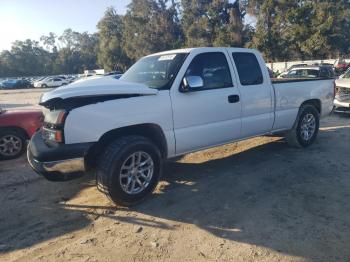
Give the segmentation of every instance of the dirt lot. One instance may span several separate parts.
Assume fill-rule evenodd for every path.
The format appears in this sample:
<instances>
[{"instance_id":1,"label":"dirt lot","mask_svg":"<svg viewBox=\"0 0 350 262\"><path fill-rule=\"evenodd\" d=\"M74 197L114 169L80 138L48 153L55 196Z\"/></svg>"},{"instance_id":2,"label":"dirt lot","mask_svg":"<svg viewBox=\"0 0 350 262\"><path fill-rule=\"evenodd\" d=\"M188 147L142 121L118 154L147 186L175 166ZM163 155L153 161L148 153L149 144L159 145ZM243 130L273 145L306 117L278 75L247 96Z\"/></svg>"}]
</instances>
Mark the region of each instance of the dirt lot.
<instances>
[{"instance_id":1,"label":"dirt lot","mask_svg":"<svg viewBox=\"0 0 350 262\"><path fill-rule=\"evenodd\" d=\"M0 90L0 107L8 109L26 109L41 108L38 104L39 99L43 92L50 90L52 90L50 88L42 89L34 88L32 89L28 89L6 90Z\"/></svg>"},{"instance_id":2,"label":"dirt lot","mask_svg":"<svg viewBox=\"0 0 350 262\"><path fill-rule=\"evenodd\" d=\"M154 194L144 203L132 209L117 208L95 189L92 175L67 183L51 183L34 174L29 168L24 158L13 161L0 161L0 261L202 261L206 260L217 261L350 261L350 163L349 159L350 117L331 116L322 121L322 127L318 140L312 147L303 150L289 148L283 140L276 138L258 138L189 155L179 162L167 163L162 181ZM5 103L12 108L14 104L35 104L40 94L36 89L35 97L22 94L27 100L23 103L9 95L0 94L1 103Z\"/></svg>"}]
</instances>

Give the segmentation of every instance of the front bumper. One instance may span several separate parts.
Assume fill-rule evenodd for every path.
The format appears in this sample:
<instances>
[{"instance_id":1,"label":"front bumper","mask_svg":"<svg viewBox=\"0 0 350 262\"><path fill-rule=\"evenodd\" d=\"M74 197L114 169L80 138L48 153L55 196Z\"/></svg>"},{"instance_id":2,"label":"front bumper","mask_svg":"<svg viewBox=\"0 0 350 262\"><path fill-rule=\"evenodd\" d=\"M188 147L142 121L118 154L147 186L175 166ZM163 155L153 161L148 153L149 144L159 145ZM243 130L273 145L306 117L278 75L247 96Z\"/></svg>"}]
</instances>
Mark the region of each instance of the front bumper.
<instances>
[{"instance_id":1,"label":"front bumper","mask_svg":"<svg viewBox=\"0 0 350 262\"><path fill-rule=\"evenodd\" d=\"M27 158L30 165L35 172L43 176L50 181L66 181L81 177L86 170L84 158L85 154L92 144L92 143L73 144L69 145L64 144L48 145L44 142L40 132L36 132L29 143L27 151Z\"/></svg>"},{"instance_id":2,"label":"front bumper","mask_svg":"<svg viewBox=\"0 0 350 262\"><path fill-rule=\"evenodd\" d=\"M340 101L336 99L334 99L334 105L335 107L334 112L339 113L343 113L350 114L350 101Z\"/></svg>"}]
</instances>

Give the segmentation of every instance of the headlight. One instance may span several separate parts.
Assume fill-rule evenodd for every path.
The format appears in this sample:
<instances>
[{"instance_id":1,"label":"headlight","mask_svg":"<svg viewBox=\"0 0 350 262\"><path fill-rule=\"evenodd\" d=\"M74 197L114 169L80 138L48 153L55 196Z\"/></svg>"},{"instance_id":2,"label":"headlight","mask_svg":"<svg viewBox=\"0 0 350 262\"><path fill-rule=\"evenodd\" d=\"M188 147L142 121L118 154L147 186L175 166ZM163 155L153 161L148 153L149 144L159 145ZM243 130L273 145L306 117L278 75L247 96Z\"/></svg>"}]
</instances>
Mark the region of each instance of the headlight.
<instances>
[{"instance_id":1,"label":"headlight","mask_svg":"<svg viewBox=\"0 0 350 262\"><path fill-rule=\"evenodd\" d=\"M46 114L45 113L45 118L44 122L51 126L57 127L58 126L63 125L67 114L67 112L63 110L58 110L56 111L51 111Z\"/></svg>"},{"instance_id":2,"label":"headlight","mask_svg":"<svg viewBox=\"0 0 350 262\"><path fill-rule=\"evenodd\" d=\"M64 122L68 113L67 112L67 111L62 110L58 110L56 111L51 111L45 114L44 125L42 129L42 135L45 140L55 141L56 142L60 143L64 142L63 131Z\"/></svg>"},{"instance_id":3,"label":"headlight","mask_svg":"<svg viewBox=\"0 0 350 262\"><path fill-rule=\"evenodd\" d=\"M50 129L43 127L42 130L42 135L45 140L56 141L54 142L62 143L63 141L63 134L61 130L56 130Z\"/></svg>"}]
</instances>

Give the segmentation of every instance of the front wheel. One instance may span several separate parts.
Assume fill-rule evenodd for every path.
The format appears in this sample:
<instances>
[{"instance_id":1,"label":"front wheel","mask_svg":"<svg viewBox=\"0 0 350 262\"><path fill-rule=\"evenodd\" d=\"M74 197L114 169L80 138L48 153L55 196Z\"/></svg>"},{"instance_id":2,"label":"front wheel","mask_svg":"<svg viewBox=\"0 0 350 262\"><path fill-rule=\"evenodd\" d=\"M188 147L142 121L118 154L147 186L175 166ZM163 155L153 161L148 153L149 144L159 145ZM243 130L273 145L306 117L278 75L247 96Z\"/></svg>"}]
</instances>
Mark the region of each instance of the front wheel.
<instances>
[{"instance_id":1,"label":"front wheel","mask_svg":"<svg viewBox=\"0 0 350 262\"><path fill-rule=\"evenodd\" d=\"M298 114L297 119L293 127L287 134L286 138L289 145L296 147L306 147L312 145L315 140L318 134L319 128L319 122L320 114L314 106L310 105L303 105L300 109Z\"/></svg>"},{"instance_id":2,"label":"front wheel","mask_svg":"<svg viewBox=\"0 0 350 262\"><path fill-rule=\"evenodd\" d=\"M114 203L124 206L129 206L134 205L140 202L152 192L158 183L161 174L162 160L159 149L149 139L139 136L127 136L116 140L108 145L98 162L97 167L97 181L98 189L107 195Z\"/></svg>"}]
</instances>

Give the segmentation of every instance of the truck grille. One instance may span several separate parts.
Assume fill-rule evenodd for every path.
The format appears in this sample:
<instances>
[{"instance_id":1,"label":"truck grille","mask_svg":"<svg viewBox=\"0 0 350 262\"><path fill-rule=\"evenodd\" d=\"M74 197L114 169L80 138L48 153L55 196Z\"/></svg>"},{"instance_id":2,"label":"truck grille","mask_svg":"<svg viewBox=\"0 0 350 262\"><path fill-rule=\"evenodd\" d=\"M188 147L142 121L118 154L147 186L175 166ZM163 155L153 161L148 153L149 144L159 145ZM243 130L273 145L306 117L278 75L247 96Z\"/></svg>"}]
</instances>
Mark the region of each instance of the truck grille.
<instances>
[{"instance_id":1,"label":"truck grille","mask_svg":"<svg viewBox=\"0 0 350 262\"><path fill-rule=\"evenodd\" d=\"M350 101L350 88L338 87L337 89L337 93L335 98L339 101L341 102Z\"/></svg>"}]
</instances>

